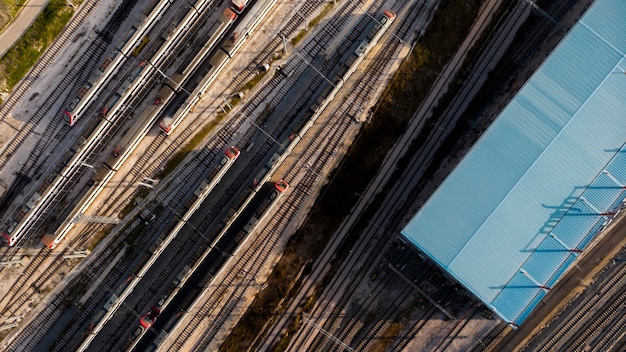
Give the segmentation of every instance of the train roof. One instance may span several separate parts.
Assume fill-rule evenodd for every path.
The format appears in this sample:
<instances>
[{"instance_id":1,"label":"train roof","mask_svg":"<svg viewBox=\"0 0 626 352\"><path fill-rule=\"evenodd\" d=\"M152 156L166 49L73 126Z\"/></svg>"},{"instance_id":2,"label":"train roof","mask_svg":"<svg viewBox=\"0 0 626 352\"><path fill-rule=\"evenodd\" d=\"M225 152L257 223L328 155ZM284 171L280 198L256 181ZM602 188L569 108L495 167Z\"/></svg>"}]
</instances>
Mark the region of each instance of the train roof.
<instances>
[{"instance_id":1,"label":"train roof","mask_svg":"<svg viewBox=\"0 0 626 352\"><path fill-rule=\"evenodd\" d=\"M152 326L156 320L157 319L156 315L152 312L149 312L140 318L140 325L146 329Z\"/></svg>"},{"instance_id":2,"label":"train roof","mask_svg":"<svg viewBox=\"0 0 626 352\"><path fill-rule=\"evenodd\" d=\"M231 159L235 159L239 156L240 152L236 147L232 146L227 149L226 148L225 155Z\"/></svg>"},{"instance_id":3,"label":"train roof","mask_svg":"<svg viewBox=\"0 0 626 352\"><path fill-rule=\"evenodd\" d=\"M393 19L397 16L396 15L393 11L389 10L385 10L384 12L385 16L386 16L391 19Z\"/></svg>"},{"instance_id":4,"label":"train roof","mask_svg":"<svg viewBox=\"0 0 626 352\"><path fill-rule=\"evenodd\" d=\"M227 17L231 20L234 20L237 16L237 15L234 11L229 8L226 8L223 13L223 15Z\"/></svg>"},{"instance_id":5,"label":"train roof","mask_svg":"<svg viewBox=\"0 0 626 352\"><path fill-rule=\"evenodd\" d=\"M283 180L281 180L276 182L275 187L279 192L283 193L289 188L289 184L285 181Z\"/></svg>"}]
</instances>

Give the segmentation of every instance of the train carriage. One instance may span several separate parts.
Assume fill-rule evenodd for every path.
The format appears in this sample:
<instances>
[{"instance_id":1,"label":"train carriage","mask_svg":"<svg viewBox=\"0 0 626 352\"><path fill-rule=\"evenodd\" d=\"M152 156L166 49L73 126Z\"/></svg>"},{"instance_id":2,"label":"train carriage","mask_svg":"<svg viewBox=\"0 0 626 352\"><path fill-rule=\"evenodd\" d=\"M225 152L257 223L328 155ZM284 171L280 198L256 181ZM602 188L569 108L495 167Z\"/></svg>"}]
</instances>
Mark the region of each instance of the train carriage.
<instances>
[{"instance_id":1,"label":"train carriage","mask_svg":"<svg viewBox=\"0 0 626 352\"><path fill-rule=\"evenodd\" d=\"M240 14L242 13L246 6L248 2L248 0L232 0L231 4L231 8L235 13Z\"/></svg>"}]
</instances>

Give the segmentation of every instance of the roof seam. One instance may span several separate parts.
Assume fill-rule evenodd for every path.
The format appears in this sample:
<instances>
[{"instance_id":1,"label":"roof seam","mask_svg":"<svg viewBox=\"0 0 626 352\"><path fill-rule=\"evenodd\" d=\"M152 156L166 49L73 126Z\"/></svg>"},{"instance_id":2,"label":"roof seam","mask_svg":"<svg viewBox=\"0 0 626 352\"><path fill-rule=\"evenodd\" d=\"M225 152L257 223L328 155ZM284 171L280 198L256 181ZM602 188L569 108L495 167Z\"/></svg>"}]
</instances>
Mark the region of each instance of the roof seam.
<instances>
[{"instance_id":1,"label":"roof seam","mask_svg":"<svg viewBox=\"0 0 626 352\"><path fill-rule=\"evenodd\" d=\"M601 35L597 32L589 25L587 25L582 19L578 21L580 22L579 23L586 28L595 36L604 42L618 53L623 56L625 56L626 54L614 45L603 36Z\"/></svg>"},{"instance_id":2,"label":"roof seam","mask_svg":"<svg viewBox=\"0 0 626 352\"><path fill-rule=\"evenodd\" d=\"M618 66L622 59L621 57L601 82L596 87L591 93L572 115L570 119L562 126L558 133L556 133L550 142L544 147L542 152L537 157L535 160L527 169L510 189L507 193L500 201L496 207L490 212L489 216L485 219L481 225L467 241L449 262L448 266L452 265L462 251L466 248L469 243L484 226L493 216L503 203L510 195L511 193L525 177L528 173L541 158L555 141L559 135L561 135L568 125L572 122L587 103L597 92L609 78L611 72Z\"/></svg>"}]
</instances>

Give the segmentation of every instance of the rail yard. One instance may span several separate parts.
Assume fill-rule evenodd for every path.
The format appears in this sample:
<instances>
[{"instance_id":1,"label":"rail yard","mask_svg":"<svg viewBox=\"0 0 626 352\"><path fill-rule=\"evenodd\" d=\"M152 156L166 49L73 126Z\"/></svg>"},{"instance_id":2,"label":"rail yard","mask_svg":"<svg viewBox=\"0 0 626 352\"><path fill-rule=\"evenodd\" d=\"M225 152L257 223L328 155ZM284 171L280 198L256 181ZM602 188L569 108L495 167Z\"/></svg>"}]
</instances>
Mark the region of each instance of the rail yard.
<instances>
[{"instance_id":1,"label":"rail yard","mask_svg":"<svg viewBox=\"0 0 626 352\"><path fill-rule=\"evenodd\" d=\"M0 107L3 139L0 143L0 232L2 236L0 276L0 349L10 351L178 351L221 350L258 294L272 290L267 281L295 232L304 224L337 165L375 113L375 106L399 68L450 0L383 0L282 2L274 0L176 0L112 1L84 0L71 21L29 74ZM548 53L592 0L565 0L532 6L522 1L492 0L470 3L477 17L456 53L434 79L433 86L376 175L331 238L319 258L303 266L291 285L297 289L275 308L276 314L246 347L250 350L385 350L480 351L500 348L530 350L578 350L584 346L619 352L626 345L622 309L624 302L623 240L608 248L596 246L603 260L583 267L590 283L577 294L562 298L537 331L517 335L478 301L395 235L445 174L431 172L444 143L474 108L484 114L473 122L476 131L490 123L488 111L502 103L489 101L477 108L470 103L497 93L482 87L510 79L501 68L514 61L521 80L533 64L531 54L548 37L555 41L542 49ZM606 239L621 231L618 214L606 227ZM529 21L536 21L523 39L516 35ZM427 132L417 151L410 141ZM359 240L348 248L345 242L358 231ZM441 110L439 104L450 89L454 92Z\"/></svg>"}]
</instances>

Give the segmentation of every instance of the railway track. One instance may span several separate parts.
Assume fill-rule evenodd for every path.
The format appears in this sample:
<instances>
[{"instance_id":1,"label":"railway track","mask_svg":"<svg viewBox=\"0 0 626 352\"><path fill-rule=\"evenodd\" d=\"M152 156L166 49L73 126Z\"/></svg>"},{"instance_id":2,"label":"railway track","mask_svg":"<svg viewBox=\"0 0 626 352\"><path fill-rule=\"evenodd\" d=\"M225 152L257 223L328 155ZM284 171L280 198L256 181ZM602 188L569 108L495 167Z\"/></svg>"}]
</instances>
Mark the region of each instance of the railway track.
<instances>
[{"instance_id":1,"label":"railway track","mask_svg":"<svg viewBox=\"0 0 626 352\"><path fill-rule=\"evenodd\" d=\"M0 157L0 167L4 167L12 155L33 131L43 119L62 94L79 78L86 78L85 69L89 74L106 47L106 39L100 34L89 46L83 55L79 55L77 62L41 106L32 116L31 120L14 138L7 147L8 153L3 153ZM40 177L39 173L43 163L34 164L53 139L62 140L70 127L60 124L56 117L47 126L19 173L23 175L31 174L35 178ZM37 72L43 71L50 63L54 61L69 39L80 26L85 18L93 9L98 2L92 1L85 4L59 37L38 63L33 70ZM23 288L25 284L39 268L39 267L51 254L47 251L41 251L28 265L26 269L3 298L3 300L14 298ZM20 102L19 95L24 96L30 87L24 80L2 108L13 108ZM121 13L120 16L115 16L108 22L103 31L108 32L115 32L125 17ZM30 298L22 295L17 301L4 309L3 314L17 310L21 304ZM19 251L19 247L5 249L2 255L5 260L15 256ZM22 189L30 182L30 178L19 178L11 187ZM41 286L41 282L39 278L33 285L35 288ZM46 280L52 274L46 274Z\"/></svg>"},{"instance_id":2,"label":"railway track","mask_svg":"<svg viewBox=\"0 0 626 352\"><path fill-rule=\"evenodd\" d=\"M19 241L28 240L28 236L32 235L37 229L53 215L51 222L65 210L57 206L73 188L84 172L83 170L72 173L70 177L60 182L53 175L46 175L47 179L39 186L38 192L48 198L50 184L54 184L55 189L50 203L46 197L44 208L40 209L36 202L36 208L23 214L21 208L17 208L14 212L21 212L14 217L9 218L21 224L14 230L20 234L14 234ZM40 171L47 158L42 152L56 141L57 145L62 142L66 145L61 148L55 147L54 164L60 160L71 158L73 154L67 152L75 145L74 141L63 141L70 128L55 121L47 125L35 147L35 153L31 153L28 161L24 165L21 174L27 175L33 173L37 179L41 177ZM134 0L126 0L121 3L96 40L90 44L90 48L100 51L104 50L114 34L129 15L135 4ZM93 72L90 68L100 61L99 55L91 55L87 57L90 67L84 65L76 68L85 70L79 75L84 79ZM76 91L83 88L84 81L77 81L66 100L64 106L69 105L68 100L74 100ZM57 95L62 93L65 87L62 85L57 87L53 96L48 98L46 104L52 104L56 102ZM58 173L66 170L64 165L49 165L46 170L48 174L54 167ZM123 63L126 67L115 68L128 72L128 64L133 65L133 59ZM40 109L36 115L38 119L42 118L46 109ZM90 125L83 124L79 133ZM43 160L36 165L36 161L41 155ZM55 225L48 222L48 226ZM37 217L33 222L32 217ZM91 60L96 56L97 60ZM24 181L23 177L18 181ZM19 227L26 224L24 228ZM92 132L83 132L87 134Z\"/></svg>"},{"instance_id":3,"label":"railway track","mask_svg":"<svg viewBox=\"0 0 626 352\"><path fill-rule=\"evenodd\" d=\"M606 345L614 342L615 335L623 329L623 325L618 323L624 320L624 312L626 300L626 288L622 286L620 290L616 290L615 294L607 297L607 301L603 306L602 312L594 313L592 319L587 321L577 332L572 339L562 346L564 351L570 352L579 350L581 346L588 346L595 349L605 351Z\"/></svg>"},{"instance_id":4,"label":"railway track","mask_svg":"<svg viewBox=\"0 0 626 352\"><path fill-rule=\"evenodd\" d=\"M19 302L30 300L34 294L25 291L20 297L14 298L19 291L23 289L25 283L30 276L38 269L39 265L45 261L50 255L49 251L43 250L36 256L34 261L30 263L25 272L13 286L9 294L3 298L8 299L14 299L15 303L6 309L15 309L19 308ZM62 261L59 260L40 276L35 283L36 287L43 285L53 274L60 265ZM125 13L114 17L105 28L108 33L116 30L127 14ZM76 174L71 177L75 181L82 174ZM10 255L18 249L13 249L9 251ZM52 131L55 129L49 127L47 131ZM128 11L128 6L123 9ZM86 60L90 59L92 57L86 57ZM64 250L63 254L68 251L69 250ZM100 42L96 42L97 45ZM61 91L59 88L57 91Z\"/></svg>"},{"instance_id":5,"label":"railway track","mask_svg":"<svg viewBox=\"0 0 626 352\"><path fill-rule=\"evenodd\" d=\"M284 126L278 126L281 128L277 129L278 132L274 134L276 135L280 135L286 129L287 125L287 123L283 123ZM118 278L122 278L124 276L119 274L122 274L117 270L115 270L116 275L117 273ZM129 264L123 261L123 262L120 263L123 264ZM193 130L193 128L188 129L191 130ZM145 236L149 238L151 236ZM116 287L114 286L108 286L111 287ZM125 265L121 265L122 267ZM110 292L110 288L108 291ZM119 246L120 245L116 246L119 247ZM281 129L282 127L282 131ZM230 132L232 132L231 130ZM199 125L199 122L198 123Z\"/></svg>"},{"instance_id":6,"label":"railway track","mask_svg":"<svg viewBox=\"0 0 626 352\"><path fill-rule=\"evenodd\" d=\"M340 117L333 120L337 121L350 121L349 116L355 116L358 112L358 107L363 106L364 102L370 97L367 93L363 94L372 84L383 70L383 66L387 64L387 60L383 59L380 59L377 64L368 67L367 73L365 75L366 78L360 81L351 97L357 97L350 106L349 110L338 114ZM394 57L394 52L398 49L398 45L386 44L385 47L392 47L382 51L381 56L386 58L390 57ZM411 23L409 20L401 23L401 30L400 35L410 27L405 23ZM337 307L342 307L335 310L333 314L339 315L345 303L338 302ZM387 239L382 239L381 243L371 246L371 248L380 248L386 244ZM313 342L313 348L322 348L318 345L323 337L320 337L317 342ZM354 257L366 255L356 248ZM350 297L350 294L340 295L338 296L346 300ZM397 4L392 9L399 12L402 8ZM375 13L381 10L379 8L375 8L368 11ZM360 276L361 278L365 278L365 271L364 269ZM292 348L298 349L298 346L303 347L303 345L296 345ZM329 131L324 131L321 135L327 135ZM343 134L338 134L340 140L343 138ZM314 147L309 149L312 150L319 149L319 147ZM310 329L302 335L311 333ZM272 341L268 344L266 341L266 347L272 344ZM371 257L375 257L374 253L370 252ZM369 262L375 258L371 258L365 261ZM337 129L337 127L333 125L331 129ZM312 316L317 316L314 312ZM357 285L351 286L356 288ZM319 313L322 315L326 313ZM324 336L320 334L318 336Z\"/></svg>"},{"instance_id":7,"label":"railway track","mask_svg":"<svg viewBox=\"0 0 626 352\"><path fill-rule=\"evenodd\" d=\"M79 74L82 67L87 66L92 55L97 55L98 48L94 46L102 38L98 37L87 49L87 55L81 56L78 60L78 64L73 67L54 90L51 95L33 115L29 121L18 131L0 154L0 169L3 169L24 142L34 131L45 115L60 96L72 83ZM96 0L92 0L84 3L78 12L55 41L49 47L29 73L32 76L39 77L43 72L58 56L69 42L76 31L99 2ZM5 195L0 201L0 215L5 212L11 199L11 194L22 192L31 181L31 177L27 177L28 171L27 165L34 163L35 156L39 156L43 150L31 153L26 163L22 167L21 171L16 173L19 177L9 186ZM0 119L7 117L20 103L32 86L35 80L22 80L0 108ZM3 261L10 260L17 253L18 249L4 247L0 256ZM47 127L41 139L45 138L51 128ZM54 125L53 121L48 125ZM4 265L0 270L4 270Z\"/></svg>"},{"instance_id":8,"label":"railway track","mask_svg":"<svg viewBox=\"0 0 626 352\"><path fill-rule=\"evenodd\" d=\"M197 309L195 313L187 319L182 330L176 332L176 337L168 350L179 351L197 331L197 327L202 324L205 328L201 338L193 348L197 350L207 348L231 317L231 315L237 308L239 301L247 292L248 287L260 285L256 280L256 275L267 258L274 249L298 208L288 207L293 201L284 202L262 231L249 239L257 250L253 251L239 249L234 253L234 257L231 259L234 270L229 270L218 274L220 284L209 287L209 292L203 296L203 300L194 304ZM296 200L293 193L286 197ZM192 313L196 309L191 309Z\"/></svg>"},{"instance_id":9,"label":"railway track","mask_svg":"<svg viewBox=\"0 0 626 352\"><path fill-rule=\"evenodd\" d=\"M531 340L525 347L535 346L541 351L550 351L556 349L566 349L570 346L574 347L569 341L577 340L581 343L575 347L581 346L593 331L589 331L589 324L601 324L606 322L607 314L615 313L616 307L611 308L611 303L606 304L606 299L615 301L620 299L624 299L624 282L626 275L626 267L622 265L608 269L610 274L604 273L599 275L606 277L600 282L593 285L600 288L594 294L589 291L584 295L580 296L564 309L568 309L569 313L559 313L556 319L563 322L560 329L553 329L554 333L550 334L549 338L543 342ZM603 310L607 304L612 312ZM548 325L555 325L557 321L553 321ZM542 336L537 336L535 340L540 338ZM578 307L572 310L571 307Z\"/></svg>"},{"instance_id":10,"label":"railway track","mask_svg":"<svg viewBox=\"0 0 626 352\"><path fill-rule=\"evenodd\" d=\"M404 339L403 341L408 342L417 332L418 331L414 329L411 333L407 334L408 339ZM345 310L346 308L340 304L339 303L335 309L339 311L343 309ZM355 270L353 265L346 265L346 267L350 267L351 270ZM302 334L314 334L316 333L310 331L310 330L305 333ZM327 313L319 313L323 316L327 316L329 314ZM339 297L343 297L343 292L342 294L338 295ZM368 242L363 240L364 239L362 238L359 240L361 241ZM375 245L374 245L374 247L381 248ZM337 296L332 294L329 296ZM334 330L330 330L332 334ZM379 227L382 228L386 228L383 226ZM438 137L434 136L433 139ZM355 251L353 248L353 252Z\"/></svg>"},{"instance_id":11,"label":"railway track","mask_svg":"<svg viewBox=\"0 0 626 352\"><path fill-rule=\"evenodd\" d=\"M279 133L274 133L274 136L277 137L281 134ZM278 126L281 127L285 125L285 123L282 123ZM296 105L299 109L300 108L299 104L296 103ZM285 120L289 121L290 120L286 118L286 119L282 120L284 121ZM275 96L280 96L280 94L278 94ZM214 306L214 304L213 304L210 306ZM295 67L291 67L294 68L295 70ZM192 325L194 325L193 323ZM236 302L236 299L235 300Z\"/></svg>"},{"instance_id":12,"label":"railway track","mask_svg":"<svg viewBox=\"0 0 626 352\"><path fill-rule=\"evenodd\" d=\"M175 190L174 193L178 192L178 193L182 194L186 194L189 190L183 190L177 189L179 190ZM70 245L70 247L72 247L76 248L77 244L74 242L73 241ZM191 134L194 129L190 129L186 134L187 136ZM170 149L173 151L177 147L176 145L172 145ZM123 205L123 204L114 209L114 211L118 211ZM92 232L94 231L93 227L89 230ZM227 132L223 132L223 134L230 134ZM98 230L100 229L96 229L96 231ZM165 157L162 158L165 159Z\"/></svg>"},{"instance_id":13,"label":"railway track","mask_svg":"<svg viewBox=\"0 0 626 352\"><path fill-rule=\"evenodd\" d=\"M277 84L274 83L269 85L272 89L273 90ZM263 156L266 153L258 153ZM232 131L230 131L226 134L228 134L232 133ZM275 95L278 96L282 96L279 94ZM244 141L246 138L246 136L244 136ZM253 165L254 165L254 163L250 164ZM249 134L248 137L250 136ZM191 241L194 242L196 241Z\"/></svg>"},{"instance_id":14,"label":"railway track","mask_svg":"<svg viewBox=\"0 0 626 352\"><path fill-rule=\"evenodd\" d=\"M82 25L84 21L92 12L98 3L98 0L88 0L81 6L76 14L57 38L49 47L29 73L30 76L39 77L58 56L64 50L66 45L71 41L71 37L75 34L78 28ZM22 80L17 86L9 97L0 108L0 118L3 119L8 116L18 105L32 86L34 82L33 80ZM7 154L11 154L11 149L5 148L0 158L0 168L3 168L6 163ZM24 128L30 128L31 130L35 127L25 124Z\"/></svg>"},{"instance_id":15,"label":"railway track","mask_svg":"<svg viewBox=\"0 0 626 352\"><path fill-rule=\"evenodd\" d=\"M70 94L66 96L64 106L69 105L69 101L73 99L96 65L111 39L109 33L115 33L127 15L132 2L128 0L119 5L116 13L84 51L78 55L76 60L51 93L30 118L7 145L4 152L0 157L0 169L4 168L28 138L32 136L35 130L42 122L65 92L71 87ZM34 148L29 154L27 159L22 165L18 175L30 176L27 178L19 177L9 186L9 190L13 189L23 191L32 180L38 181L42 176L42 167L47 158L43 152L54 143L61 143L71 128L61 122L60 114L54 114L51 119L46 125L45 130L39 134ZM84 12L91 12L97 3L97 0L86 3L64 31L33 69L35 71L43 70L54 61L69 39L81 25L85 17ZM20 103L21 98L15 99L9 98L0 111L7 108L6 115ZM29 84L20 84L16 90L11 96L23 97L30 88ZM46 187L45 183L41 187L34 185L32 190L24 193L29 194L34 191L34 187L45 188L38 193L42 194ZM59 155L54 159L59 160L63 153L56 153ZM51 58L47 53L51 51L55 54ZM5 198L2 202L7 203L12 200ZM63 45L55 44L61 41ZM8 205L3 204L3 209Z\"/></svg>"},{"instance_id":16,"label":"railway track","mask_svg":"<svg viewBox=\"0 0 626 352\"><path fill-rule=\"evenodd\" d=\"M101 305L101 302L111 295L119 284L127 278L130 272L128 271L137 260L132 257L124 256L106 278L104 282L99 285L99 289L95 290L92 295L74 316L65 333L61 335L55 344L53 350L57 350L62 351L75 340L75 336L85 329L89 323L92 316ZM93 281L97 280L98 270L107 266L107 261L114 257L125 244L125 238L136 229L144 226L140 218L130 224L125 232L125 236L121 236L112 242L110 245L111 250L107 253L80 276L71 282L74 285L84 285L85 282ZM151 240L158 236L160 228L154 224L150 224L143 232L146 238L135 244L138 246L143 246L148 247ZM54 308L65 310L61 308L68 299L67 294L55 299ZM202 165L203 159L198 159L196 165L192 164L192 166L198 166ZM172 192L164 192L163 196L179 193L175 190ZM37 320L46 320L47 317L43 314ZM48 309L45 311L54 312L54 309ZM38 323L29 325L42 326ZM75 300L80 297L74 297Z\"/></svg>"}]
</instances>

